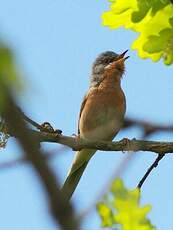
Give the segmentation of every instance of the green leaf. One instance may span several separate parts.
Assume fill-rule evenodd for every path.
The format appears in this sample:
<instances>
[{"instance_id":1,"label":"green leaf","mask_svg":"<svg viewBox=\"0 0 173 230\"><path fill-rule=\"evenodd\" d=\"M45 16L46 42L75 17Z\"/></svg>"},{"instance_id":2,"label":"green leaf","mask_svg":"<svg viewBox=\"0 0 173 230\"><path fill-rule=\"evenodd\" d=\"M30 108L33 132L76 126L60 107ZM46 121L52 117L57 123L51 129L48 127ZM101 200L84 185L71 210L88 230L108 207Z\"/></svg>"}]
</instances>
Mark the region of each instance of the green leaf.
<instances>
[{"instance_id":1,"label":"green leaf","mask_svg":"<svg viewBox=\"0 0 173 230\"><path fill-rule=\"evenodd\" d=\"M133 12L132 15L132 21L134 22L138 22L142 20L146 15L149 11L150 10L152 15L154 16L157 12L158 11L162 9L171 2L169 1L171 0L163 0L165 1L161 0L138 0L138 11Z\"/></svg>"},{"instance_id":2,"label":"green leaf","mask_svg":"<svg viewBox=\"0 0 173 230\"><path fill-rule=\"evenodd\" d=\"M20 75L18 69L16 67L16 63L15 63L12 51L6 46L2 43L0 43L0 75L1 79L9 85L17 87L17 88L20 87L20 83L19 78Z\"/></svg>"},{"instance_id":3,"label":"green leaf","mask_svg":"<svg viewBox=\"0 0 173 230\"><path fill-rule=\"evenodd\" d=\"M102 221L102 227L111 227L113 224L114 223L112 210L107 206L106 205L105 203L101 202L97 205L97 211L98 211Z\"/></svg>"},{"instance_id":4,"label":"green leaf","mask_svg":"<svg viewBox=\"0 0 173 230\"><path fill-rule=\"evenodd\" d=\"M172 54L173 46L173 29L168 29L169 28L165 29L164 28L161 32L160 30L158 37L157 35L151 36L149 37L147 42L145 43L143 47L144 51L145 51L152 54L152 53L163 52L162 56L164 56L164 60L165 64L168 64L172 62L173 60L173 52Z\"/></svg>"},{"instance_id":5,"label":"green leaf","mask_svg":"<svg viewBox=\"0 0 173 230\"><path fill-rule=\"evenodd\" d=\"M12 92L17 92L21 91L23 85L22 85L20 77L20 74L16 66L16 65L12 51L6 46L1 42L0 43L0 109L2 109L5 104L6 100L6 95L5 88L8 87Z\"/></svg>"},{"instance_id":6,"label":"green leaf","mask_svg":"<svg viewBox=\"0 0 173 230\"><path fill-rule=\"evenodd\" d=\"M168 0L131 0L132 1L124 0L115 0L110 5L110 10L103 13L102 18L103 25L107 26L111 29L116 29L122 27L138 32L139 36L132 44L132 48L137 50L140 57L144 59L149 58L155 62L163 58L165 64L169 65L173 63L173 59L172 55L173 51L172 37L173 31L173 4Z\"/></svg>"},{"instance_id":7,"label":"green leaf","mask_svg":"<svg viewBox=\"0 0 173 230\"><path fill-rule=\"evenodd\" d=\"M146 205L142 207L141 208L140 201L140 193L139 189L129 190L124 186L122 180L118 179L116 179L112 184L110 191L106 196L103 201L98 204L98 212L101 218L102 223L101 227L111 227L115 229L118 225L121 225L121 229L124 230L154 230L156 229L150 222L147 218L147 213L151 210L151 206L150 205Z\"/></svg>"},{"instance_id":8,"label":"green leaf","mask_svg":"<svg viewBox=\"0 0 173 230\"><path fill-rule=\"evenodd\" d=\"M102 22L104 26L108 26L112 29L114 29L123 26L126 28L131 28L134 23L131 20L131 16L133 12L134 11L138 10L138 7L137 0L133 1L135 0L130 1L128 0L123 0L123 3L122 0L116 0L118 1L113 1L111 5L110 6L110 11L103 13L102 18Z\"/></svg>"}]
</instances>

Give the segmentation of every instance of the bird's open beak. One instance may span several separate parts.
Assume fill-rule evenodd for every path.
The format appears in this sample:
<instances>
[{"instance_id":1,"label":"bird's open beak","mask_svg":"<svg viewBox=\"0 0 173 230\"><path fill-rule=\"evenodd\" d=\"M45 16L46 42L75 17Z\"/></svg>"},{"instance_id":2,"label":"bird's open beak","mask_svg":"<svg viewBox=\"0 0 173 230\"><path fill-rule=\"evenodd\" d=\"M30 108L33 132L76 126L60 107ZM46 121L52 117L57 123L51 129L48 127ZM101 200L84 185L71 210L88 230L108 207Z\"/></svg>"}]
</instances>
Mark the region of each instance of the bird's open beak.
<instances>
[{"instance_id":1,"label":"bird's open beak","mask_svg":"<svg viewBox=\"0 0 173 230\"><path fill-rule=\"evenodd\" d=\"M129 51L127 50L125 51L118 56L118 60L121 59L125 60L129 58L130 56L125 57L124 58L125 54Z\"/></svg>"}]
</instances>

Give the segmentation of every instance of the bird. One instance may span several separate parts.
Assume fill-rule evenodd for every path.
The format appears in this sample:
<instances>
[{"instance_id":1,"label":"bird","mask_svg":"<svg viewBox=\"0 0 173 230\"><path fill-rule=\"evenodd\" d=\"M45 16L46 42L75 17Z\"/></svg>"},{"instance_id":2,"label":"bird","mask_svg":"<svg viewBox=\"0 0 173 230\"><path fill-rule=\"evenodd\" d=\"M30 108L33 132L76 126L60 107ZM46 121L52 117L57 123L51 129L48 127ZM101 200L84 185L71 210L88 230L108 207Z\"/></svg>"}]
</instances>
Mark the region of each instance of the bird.
<instances>
[{"instance_id":1,"label":"bird","mask_svg":"<svg viewBox=\"0 0 173 230\"><path fill-rule=\"evenodd\" d=\"M77 138L80 138L91 141L112 141L123 125L124 118L126 109L126 100L125 95L121 87L121 80L123 75L125 71L125 61L129 56L124 57L128 50L127 49L124 53L118 54L112 51L107 51L100 54L95 60L92 66L90 81L90 85L88 90L83 99L80 110L78 124L78 133ZM65 198L63 199L70 200L89 161L95 153L97 151L94 149L83 149L76 152L75 156L70 169L68 173L65 181L62 187L61 191Z\"/></svg>"}]
</instances>

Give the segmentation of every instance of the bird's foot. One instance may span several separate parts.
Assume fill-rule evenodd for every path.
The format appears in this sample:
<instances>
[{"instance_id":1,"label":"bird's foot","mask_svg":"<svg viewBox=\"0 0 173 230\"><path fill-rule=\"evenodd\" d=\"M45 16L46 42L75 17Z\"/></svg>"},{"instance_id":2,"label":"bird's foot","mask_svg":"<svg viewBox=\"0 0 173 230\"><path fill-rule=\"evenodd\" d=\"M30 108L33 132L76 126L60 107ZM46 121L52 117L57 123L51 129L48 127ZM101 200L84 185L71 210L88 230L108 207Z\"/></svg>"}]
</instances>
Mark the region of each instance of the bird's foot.
<instances>
[{"instance_id":1,"label":"bird's foot","mask_svg":"<svg viewBox=\"0 0 173 230\"><path fill-rule=\"evenodd\" d=\"M124 150L121 152L125 153L127 150L127 152L131 151L131 140L127 138L123 138L121 141L124 147Z\"/></svg>"},{"instance_id":2,"label":"bird's foot","mask_svg":"<svg viewBox=\"0 0 173 230\"><path fill-rule=\"evenodd\" d=\"M62 134L62 130L56 129L55 130L49 122L45 122L39 126L41 127L40 130L40 131L50 133L54 133L59 135Z\"/></svg>"},{"instance_id":3,"label":"bird's foot","mask_svg":"<svg viewBox=\"0 0 173 230\"><path fill-rule=\"evenodd\" d=\"M74 132L72 135L72 138L73 136L75 140L76 140L80 139L80 135L75 134Z\"/></svg>"}]
</instances>

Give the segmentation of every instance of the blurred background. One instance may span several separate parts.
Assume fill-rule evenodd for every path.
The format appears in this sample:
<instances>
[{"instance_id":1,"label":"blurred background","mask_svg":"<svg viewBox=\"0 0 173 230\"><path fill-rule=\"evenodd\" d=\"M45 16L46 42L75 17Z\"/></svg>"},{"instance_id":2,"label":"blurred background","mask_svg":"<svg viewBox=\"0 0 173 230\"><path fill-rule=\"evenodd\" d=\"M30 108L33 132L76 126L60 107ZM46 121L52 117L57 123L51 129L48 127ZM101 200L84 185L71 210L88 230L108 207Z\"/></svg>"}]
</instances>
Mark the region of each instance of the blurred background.
<instances>
[{"instance_id":1,"label":"blurred background","mask_svg":"<svg viewBox=\"0 0 173 230\"><path fill-rule=\"evenodd\" d=\"M122 84L127 100L127 116L133 118L164 124L173 124L173 109L172 105L173 91L173 85L172 66L165 66L162 62L154 63L150 60L141 60L134 51L130 50L130 46L137 34L122 29L118 30L112 30L101 26L101 14L110 7L106 0L101 2L92 0L84 1L57 0L27 1L18 0L12 1L8 0L4 1L0 0L1 9L0 18L0 39L6 42L15 52L17 63L22 73L25 89L21 95L20 102L25 113L34 120L40 123L48 121L56 128L62 129L65 135L71 135L77 132L78 116L82 99L88 88L92 62L99 53L107 50L111 50L119 53L128 49L130 57L126 64L126 72L123 79ZM46 198L42 187L32 168L28 165L19 165L14 168L0 170L0 228L6 230L34 230L38 229L47 230L53 230L57 229L48 212ZM173 186L170 180L173 171L172 166L173 161L170 154L165 157L144 184L141 195L142 204L151 203L152 207L149 217L158 230L166 230L173 229L172 214L173 198L172 200ZM90 207L108 182L123 158L127 155L120 152L98 152L90 162L73 197L72 201L78 214ZM128 166L123 169L122 177L127 187L134 188L157 155L150 153L145 153L139 152ZM45 152L57 152L50 162L62 184L75 154L70 149L59 151L60 145L50 143L42 146ZM1 150L0 159L1 163L21 157L22 151L11 137L5 150ZM82 224L82 230L93 230L100 229L100 220L94 209L84 220ZM117 135L116 140L120 140L124 137L133 138L140 138L143 132L137 128L132 128L126 131L122 131ZM173 134L163 133L158 133L147 139L155 140L172 141Z\"/></svg>"}]
</instances>

